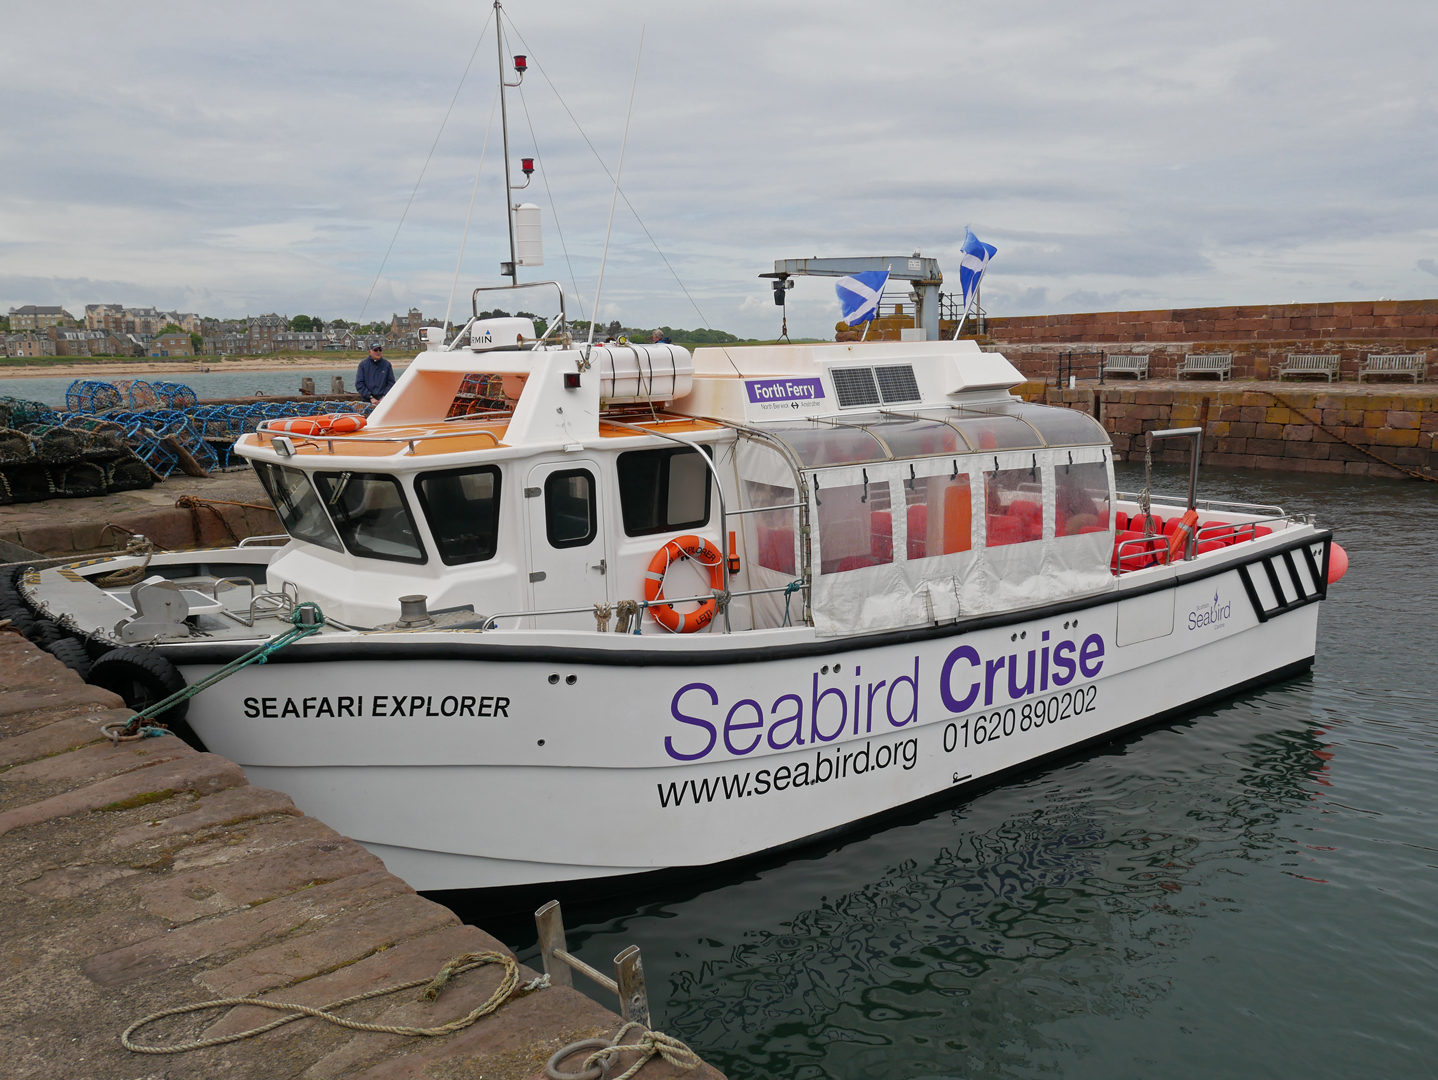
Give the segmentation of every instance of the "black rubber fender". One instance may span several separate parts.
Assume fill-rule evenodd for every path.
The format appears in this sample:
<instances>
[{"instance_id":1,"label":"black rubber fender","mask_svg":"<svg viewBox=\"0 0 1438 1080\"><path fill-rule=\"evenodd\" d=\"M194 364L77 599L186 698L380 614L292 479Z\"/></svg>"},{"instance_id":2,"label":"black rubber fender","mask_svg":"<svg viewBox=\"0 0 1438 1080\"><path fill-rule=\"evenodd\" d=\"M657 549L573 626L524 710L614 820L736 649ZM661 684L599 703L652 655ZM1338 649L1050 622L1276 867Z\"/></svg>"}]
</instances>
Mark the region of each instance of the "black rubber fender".
<instances>
[{"instance_id":1,"label":"black rubber fender","mask_svg":"<svg viewBox=\"0 0 1438 1080\"><path fill-rule=\"evenodd\" d=\"M47 647L47 650L67 667L79 674L82 679L87 679L93 662L83 642L73 637L66 636L57 640Z\"/></svg>"},{"instance_id":2,"label":"black rubber fender","mask_svg":"<svg viewBox=\"0 0 1438 1080\"><path fill-rule=\"evenodd\" d=\"M186 687L185 680L174 664L150 649L134 646L121 646L107 651L92 663L85 682L114 692L122 698L129 707L137 711ZM190 702L187 698L153 719L168 727L172 733L197 751L207 752L207 748L186 720Z\"/></svg>"},{"instance_id":3,"label":"black rubber fender","mask_svg":"<svg viewBox=\"0 0 1438 1080\"><path fill-rule=\"evenodd\" d=\"M12 627L20 633L28 638L33 631L35 623L34 618L24 608L7 608L0 612L0 618L8 619Z\"/></svg>"},{"instance_id":4,"label":"black rubber fender","mask_svg":"<svg viewBox=\"0 0 1438 1080\"><path fill-rule=\"evenodd\" d=\"M35 644L48 651L53 644L70 635L54 622L48 619L37 619L27 637Z\"/></svg>"},{"instance_id":5,"label":"black rubber fender","mask_svg":"<svg viewBox=\"0 0 1438 1080\"><path fill-rule=\"evenodd\" d=\"M134 646L123 646L108 651L93 662L85 681L115 693L123 699L128 707L139 711L149 705L183 689L187 683L174 664L150 649ZM173 727L187 715L189 704L188 698L154 719Z\"/></svg>"}]
</instances>

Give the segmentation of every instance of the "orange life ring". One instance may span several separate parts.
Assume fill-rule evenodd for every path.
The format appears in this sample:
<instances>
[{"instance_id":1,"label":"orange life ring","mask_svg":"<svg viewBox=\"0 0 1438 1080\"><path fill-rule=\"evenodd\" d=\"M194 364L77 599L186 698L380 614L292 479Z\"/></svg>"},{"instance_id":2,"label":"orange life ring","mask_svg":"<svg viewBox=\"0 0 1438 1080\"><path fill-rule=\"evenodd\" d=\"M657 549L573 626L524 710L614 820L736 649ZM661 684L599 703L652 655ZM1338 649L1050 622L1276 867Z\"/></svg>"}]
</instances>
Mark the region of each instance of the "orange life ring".
<instances>
[{"instance_id":1,"label":"orange life ring","mask_svg":"<svg viewBox=\"0 0 1438 1080\"><path fill-rule=\"evenodd\" d=\"M690 559L709 570L711 587L718 590L723 588L722 553L705 539L689 534L672 539L656 552L648 567L644 588L646 601L652 603L663 600L663 582L668 569L676 560ZM698 610L686 614L677 612L672 605L657 604L648 608L656 622L670 632L689 633L700 630L711 622L718 606L713 597L700 602Z\"/></svg>"},{"instance_id":2,"label":"orange life ring","mask_svg":"<svg viewBox=\"0 0 1438 1080\"><path fill-rule=\"evenodd\" d=\"M366 426L366 418L352 413L341 413L304 417L272 422L267 425L267 430L306 436L317 436L327 434L345 434L360 430Z\"/></svg>"},{"instance_id":3,"label":"orange life ring","mask_svg":"<svg viewBox=\"0 0 1438 1080\"><path fill-rule=\"evenodd\" d=\"M1183 514L1177 526L1169 540L1167 561L1171 563L1183 557L1187 550L1189 540L1193 537L1197 523L1198 517L1196 510L1190 509Z\"/></svg>"}]
</instances>

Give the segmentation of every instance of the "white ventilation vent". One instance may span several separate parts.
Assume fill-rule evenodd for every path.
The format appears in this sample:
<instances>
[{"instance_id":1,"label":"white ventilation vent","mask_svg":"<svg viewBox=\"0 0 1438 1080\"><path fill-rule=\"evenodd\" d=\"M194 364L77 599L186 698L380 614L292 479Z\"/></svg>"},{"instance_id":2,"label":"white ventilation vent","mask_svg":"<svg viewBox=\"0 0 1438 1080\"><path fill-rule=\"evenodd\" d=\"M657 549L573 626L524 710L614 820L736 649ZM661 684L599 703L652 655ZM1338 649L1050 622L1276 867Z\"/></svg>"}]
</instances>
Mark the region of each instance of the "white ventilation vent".
<instances>
[{"instance_id":1,"label":"white ventilation vent","mask_svg":"<svg viewBox=\"0 0 1438 1080\"><path fill-rule=\"evenodd\" d=\"M912 365L896 365L878 368L832 368L831 375L839 405L843 408L920 402L922 398Z\"/></svg>"}]
</instances>

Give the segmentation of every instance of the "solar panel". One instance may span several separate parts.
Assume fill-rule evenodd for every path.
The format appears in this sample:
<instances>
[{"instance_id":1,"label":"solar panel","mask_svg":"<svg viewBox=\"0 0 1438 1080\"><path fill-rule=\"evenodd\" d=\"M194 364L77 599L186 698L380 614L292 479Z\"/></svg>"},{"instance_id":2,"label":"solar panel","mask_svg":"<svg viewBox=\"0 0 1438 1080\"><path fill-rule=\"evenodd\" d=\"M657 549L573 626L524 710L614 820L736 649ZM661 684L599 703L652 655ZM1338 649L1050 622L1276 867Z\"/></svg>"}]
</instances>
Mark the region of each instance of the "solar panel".
<instances>
[{"instance_id":1,"label":"solar panel","mask_svg":"<svg viewBox=\"0 0 1438 1080\"><path fill-rule=\"evenodd\" d=\"M840 407L867 406L878 405L881 400L878 388L875 382L873 369L866 367L860 368L831 368L831 375Z\"/></svg>"},{"instance_id":2,"label":"solar panel","mask_svg":"<svg viewBox=\"0 0 1438 1080\"><path fill-rule=\"evenodd\" d=\"M885 404L891 404L922 401L922 397L911 365L900 365L873 369Z\"/></svg>"}]
</instances>

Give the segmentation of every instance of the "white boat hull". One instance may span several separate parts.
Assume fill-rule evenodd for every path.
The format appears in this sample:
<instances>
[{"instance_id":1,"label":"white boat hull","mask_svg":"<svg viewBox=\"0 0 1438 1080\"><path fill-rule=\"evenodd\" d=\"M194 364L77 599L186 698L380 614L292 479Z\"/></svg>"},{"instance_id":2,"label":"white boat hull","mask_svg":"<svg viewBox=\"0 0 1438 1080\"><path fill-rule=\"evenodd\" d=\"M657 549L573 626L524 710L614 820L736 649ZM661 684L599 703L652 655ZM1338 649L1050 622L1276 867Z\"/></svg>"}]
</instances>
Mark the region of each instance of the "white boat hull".
<instances>
[{"instance_id":1,"label":"white boat hull","mask_svg":"<svg viewBox=\"0 0 1438 1080\"><path fill-rule=\"evenodd\" d=\"M456 635L419 636L353 645L353 658L331 659L301 643L270 664L241 671L195 698L188 720L208 748L243 765L253 783L285 791L304 810L363 843L417 889L487 888L615 877L722 863L803 841L1037 761L1249 685L1303 670L1315 655L1318 601L1260 619L1235 567L1157 591L912 632L795 645L795 631L750 632L715 663L695 648L663 650L676 640L605 636L605 651L593 650L594 634L485 633L468 660ZM169 653L192 684L215 665L187 665L183 647Z\"/></svg>"}]
</instances>

